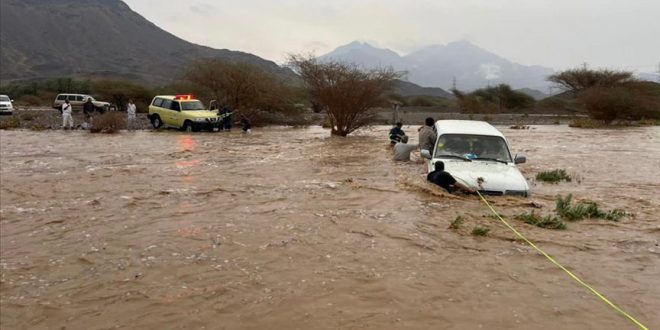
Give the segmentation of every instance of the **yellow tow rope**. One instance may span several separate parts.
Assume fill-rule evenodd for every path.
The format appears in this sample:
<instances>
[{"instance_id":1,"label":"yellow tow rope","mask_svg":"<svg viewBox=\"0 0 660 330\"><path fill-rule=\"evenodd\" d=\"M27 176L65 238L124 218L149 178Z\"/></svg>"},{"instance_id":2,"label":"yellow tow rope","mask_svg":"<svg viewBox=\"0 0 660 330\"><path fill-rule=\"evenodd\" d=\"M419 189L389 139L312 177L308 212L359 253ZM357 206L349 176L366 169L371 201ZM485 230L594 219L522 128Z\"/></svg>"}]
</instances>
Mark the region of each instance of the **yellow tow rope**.
<instances>
[{"instance_id":1,"label":"yellow tow rope","mask_svg":"<svg viewBox=\"0 0 660 330\"><path fill-rule=\"evenodd\" d=\"M497 217L502 223L533 248L566 273L577 282L581 285L586 288L608 305L631 321L641 329L648 330L648 328L639 321L604 296L591 286L585 282L576 275L567 269L552 257L532 242L519 232L497 213L495 209L491 205L477 189L477 193L481 199Z\"/></svg>"}]
</instances>

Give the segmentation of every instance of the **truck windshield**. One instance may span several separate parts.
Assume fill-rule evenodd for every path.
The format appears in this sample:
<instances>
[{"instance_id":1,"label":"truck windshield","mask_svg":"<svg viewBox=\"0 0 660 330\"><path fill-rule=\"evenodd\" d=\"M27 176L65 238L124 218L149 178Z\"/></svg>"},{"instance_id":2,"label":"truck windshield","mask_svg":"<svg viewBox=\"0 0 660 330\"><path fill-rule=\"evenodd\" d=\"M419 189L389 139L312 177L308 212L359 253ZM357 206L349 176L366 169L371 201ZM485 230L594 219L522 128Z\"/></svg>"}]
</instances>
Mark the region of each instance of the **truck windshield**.
<instances>
[{"instance_id":1,"label":"truck windshield","mask_svg":"<svg viewBox=\"0 0 660 330\"><path fill-rule=\"evenodd\" d=\"M4 102L8 102L11 100L6 96L2 95L1 97L0 95L0 101Z\"/></svg>"},{"instance_id":2,"label":"truck windshield","mask_svg":"<svg viewBox=\"0 0 660 330\"><path fill-rule=\"evenodd\" d=\"M444 134L439 137L436 146L436 150L434 157L440 158L445 157L453 157L457 156L475 160L494 160L507 162L511 162L511 157L506 142L500 137L496 136L478 135L456 134Z\"/></svg>"},{"instance_id":3,"label":"truck windshield","mask_svg":"<svg viewBox=\"0 0 660 330\"><path fill-rule=\"evenodd\" d=\"M203 110L205 110L204 106L201 101L196 100L195 101L191 101L181 102L181 106L183 111Z\"/></svg>"}]
</instances>

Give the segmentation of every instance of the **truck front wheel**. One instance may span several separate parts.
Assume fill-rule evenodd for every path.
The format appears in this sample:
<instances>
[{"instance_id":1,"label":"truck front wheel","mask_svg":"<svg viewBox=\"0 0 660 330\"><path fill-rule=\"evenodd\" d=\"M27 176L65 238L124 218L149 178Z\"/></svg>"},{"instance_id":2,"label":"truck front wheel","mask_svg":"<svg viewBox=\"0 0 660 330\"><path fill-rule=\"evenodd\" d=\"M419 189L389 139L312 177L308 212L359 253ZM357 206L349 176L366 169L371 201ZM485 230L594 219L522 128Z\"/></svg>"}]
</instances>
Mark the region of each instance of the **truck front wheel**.
<instances>
[{"instance_id":1,"label":"truck front wheel","mask_svg":"<svg viewBox=\"0 0 660 330\"><path fill-rule=\"evenodd\" d=\"M186 120L183 125L182 129L187 132L192 132L193 130L193 126L191 121Z\"/></svg>"}]
</instances>

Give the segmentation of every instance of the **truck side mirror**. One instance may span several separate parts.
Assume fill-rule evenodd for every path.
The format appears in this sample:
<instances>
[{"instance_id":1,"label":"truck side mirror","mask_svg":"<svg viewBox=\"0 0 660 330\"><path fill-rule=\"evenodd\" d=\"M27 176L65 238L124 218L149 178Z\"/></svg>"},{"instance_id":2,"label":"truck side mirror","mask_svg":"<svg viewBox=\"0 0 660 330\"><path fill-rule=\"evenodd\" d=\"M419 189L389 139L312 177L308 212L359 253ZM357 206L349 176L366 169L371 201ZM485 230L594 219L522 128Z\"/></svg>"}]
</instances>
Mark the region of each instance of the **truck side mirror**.
<instances>
[{"instance_id":1,"label":"truck side mirror","mask_svg":"<svg viewBox=\"0 0 660 330\"><path fill-rule=\"evenodd\" d=\"M429 150L425 149L422 149L420 152L421 157L425 158L426 159L432 159L432 157Z\"/></svg>"},{"instance_id":2,"label":"truck side mirror","mask_svg":"<svg viewBox=\"0 0 660 330\"><path fill-rule=\"evenodd\" d=\"M516 155L514 159L514 163L517 164L521 164L526 163L526 157L523 155Z\"/></svg>"}]
</instances>

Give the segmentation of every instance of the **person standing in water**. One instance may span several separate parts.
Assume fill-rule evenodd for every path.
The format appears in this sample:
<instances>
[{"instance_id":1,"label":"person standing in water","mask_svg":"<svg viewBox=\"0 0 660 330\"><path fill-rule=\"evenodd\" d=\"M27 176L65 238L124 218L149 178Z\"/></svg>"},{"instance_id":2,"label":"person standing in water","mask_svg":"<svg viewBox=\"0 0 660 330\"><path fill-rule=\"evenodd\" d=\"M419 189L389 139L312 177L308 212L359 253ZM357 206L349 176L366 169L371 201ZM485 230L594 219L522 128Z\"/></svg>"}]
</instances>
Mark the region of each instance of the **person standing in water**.
<instances>
[{"instance_id":1,"label":"person standing in water","mask_svg":"<svg viewBox=\"0 0 660 330\"><path fill-rule=\"evenodd\" d=\"M129 130L133 130L135 128L136 120L136 106L131 98L128 102L127 109L127 125Z\"/></svg>"},{"instance_id":2,"label":"person standing in water","mask_svg":"<svg viewBox=\"0 0 660 330\"><path fill-rule=\"evenodd\" d=\"M429 116L425 121L425 125L420 128L418 132L419 132L419 145L420 151L424 150L428 151L430 155L432 155L435 144L437 137L436 133L434 129L435 120Z\"/></svg>"},{"instance_id":3,"label":"person standing in water","mask_svg":"<svg viewBox=\"0 0 660 330\"><path fill-rule=\"evenodd\" d=\"M72 116L72 107L70 104L69 100L67 98L62 106L63 129L67 129L67 125L69 129L73 129L74 128L74 124Z\"/></svg>"},{"instance_id":4,"label":"person standing in water","mask_svg":"<svg viewBox=\"0 0 660 330\"><path fill-rule=\"evenodd\" d=\"M244 134L251 134L251 128L252 126L250 121L246 116L241 114L241 120L242 130Z\"/></svg>"}]
</instances>

